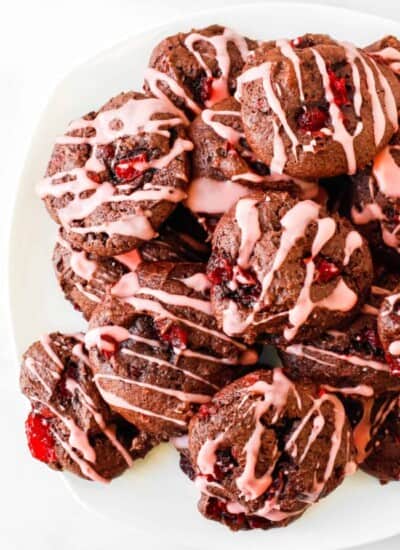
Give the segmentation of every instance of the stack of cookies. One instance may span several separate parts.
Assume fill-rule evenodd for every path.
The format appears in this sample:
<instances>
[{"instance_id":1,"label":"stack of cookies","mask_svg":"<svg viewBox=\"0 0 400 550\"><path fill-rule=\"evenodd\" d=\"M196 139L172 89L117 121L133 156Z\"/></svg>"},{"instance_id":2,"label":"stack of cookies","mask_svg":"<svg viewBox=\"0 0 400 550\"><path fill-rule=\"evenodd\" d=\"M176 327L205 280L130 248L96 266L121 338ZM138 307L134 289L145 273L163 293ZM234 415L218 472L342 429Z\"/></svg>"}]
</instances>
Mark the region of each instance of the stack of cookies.
<instances>
[{"instance_id":1,"label":"stack of cookies","mask_svg":"<svg viewBox=\"0 0 400 550\"><path fill-rule=\"evenodd\" d=\"M31 455L57 470L68 470L89 480L108 482L162 441L171 441L179 452L181 467L200 491L200 513L235 530L284 526L300 517L311 505L330 493L360 467L383 482L400 479L400 45L395 37L386 37L365 49L318 34L266 42L249 39L225 27L218 25L166 38L153 50L141 92L129 91L117 95L100 108L71 123L63 136L57 138L39 193L58 228L53 258L55 273L66 298L88 321L87 333L42 335L23 355L20 387L33 406L25 425ZM274 348L279 353L279 364L266 361Z\"/></svg>"}]
</instances>

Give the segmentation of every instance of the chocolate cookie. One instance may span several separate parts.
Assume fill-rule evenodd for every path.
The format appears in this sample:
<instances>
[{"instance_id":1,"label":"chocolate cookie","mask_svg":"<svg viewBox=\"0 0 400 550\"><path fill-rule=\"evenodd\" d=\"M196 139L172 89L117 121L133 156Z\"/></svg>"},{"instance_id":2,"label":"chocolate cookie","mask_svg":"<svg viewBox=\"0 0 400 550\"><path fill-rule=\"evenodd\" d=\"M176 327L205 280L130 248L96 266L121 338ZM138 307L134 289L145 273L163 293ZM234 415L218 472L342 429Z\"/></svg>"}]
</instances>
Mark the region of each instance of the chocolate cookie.
<instances>
[{"instance_id":1,"label":"chocolate cookie","mask_svg":"<svg viewBox=\"0 0 400 550\"><path fill-rule=\"evenodd\" d=\"M294 40L278 40L272 48L270 43L262 45L250 56L239 80L237 97L241 100L243 122L247 139L251 147L260 159L271 167L271 171L311 180L323 177L331 177L345 173L352 174L366 166L382 148L386 146L398 126L398 108L400 104L400 85L392 71L384 64L349 43L340 43L327 36L309 34Z\"/></svg>"},{"instance_id":2,"label":"chocolate cookie","mask_svg":"<svg viewBox=\"0 0 400 550\"><path fill-rule=\"evenodd\" d=\"M371 249L377 259L396 267L400 266L400 238L399 234L400 228L399 222L400 210L400 192L398 188L398 182L400 178L400 135L398 132L391 141L390 145L384 148L375 158L372 165L352 177L352 189L350 217L353 222L370 243Z\"/></svg>"},{"instance_id":3,"label":"chocolate cookie","mask_svg":"<svg viewBox=\"0 0 400 550\"><path fill-rule=\"evenodd\" d=\"M188 197L184 203L197 216L208 229L213 229L221 215L234 205L238 199L248 195L252 190L281 189L291 190L302 198L316 198L319 193L319 187L317 183L297 181L282 175L270 175L269 168L258 160L248 146L244 133L239 104L234 98L228 98L208 109L203 110L192 123L189 130L189 136L194 145L192 157L193 178L188 189Z\"/></svg>"},{"instance_id":4,"label":"chocolate cookie","mask_svg":"<svg viewBox=\"0 0 400 550\"><path fill-rule=\"evenodd\" d=\"M242 69L250 51L256 47L257 43L240 35L231 29L217 25L213 25L204 29L194 30L189 33L181 33L168 37L155 47L150 58L149 67L146 71L144 89L153 95L171 103L188 119L200 113L201 109L209 107L233 94L236 89L236 80Z\"/></svg>"},{"instance_id":5,"label":"chocolate cookie","mask_svg":"<svg viewBox=\"0 0 400 550\"><path fill-rule=\"evenodd\" d=\"M146 242L138 249L112 257L99 257L72 246L59 234L53 255L53 263L58 280L66 298L73 304L76 309L82 312L85 318L89 319L95 307L102 302L108 289L119 281L124 274L135 270L138 264L143 261L149 262L158 261L198 261L208 257L208 247L194 238L185 234L179 233L167 226L162 229L158 238Z\"/></svg>"},{"instance_id":6,"label":"chocolate cookie","mask_svg":"<svg viewBox=\"0 0 400 550\"><path fill-rule=\"evenodd\" d=\"M113 409L138 426L165 439L185 433L188 421L198 406L209 401L214 393L234 378L238 364L257 362L257 354L218 331L211 310L208 293L209 282L205 275L205 264L159 262L140 265L136 271L125 275L112 290L112 295L94 311L86 339L97 385L104 398Z\"/></svg>"},{"instance_id":7,"label":"chocolate cookie","mask_svg":"<svg viewBox=\"0 0 400 550\"><path fill-rule=\"evenodd\" d=\"M378 316L378 330L384 351L386 360L393 374L400 380L400 299L400 286L397 286L392 293L388 293L383 299Z\"/></svg>"},{"instance_id":8,"label":"chocolate cookie","mask_svg":"<svg viewBox=\"0 0 400 550\"><path fill-rule=\"evenodd\" d=\"M355 460L358 465L362 465L373 450L373 443L378 432L395 406L398 400L397 394L392 394L388 393L375 395L371 388L367 386L360 386L357 388L340 390L337 394L343 403L352 429L353 441L356 451L356 455Z\"/></svg>"},{"instance_id":9,"label":"chocolate cookie","mask_svg":"<svg viewBox=\"0 0 400 550\"><path fill-rule=\"evenodd\" d=\"M134 459L144 457L155 443L155 439L139 431L116 414L112 413L97 391L88 363L88 357L83 344L83 334L69 335L58 333L45 335L38 341L31 345L23 357L20 381L22 391L31 402L32 408L25 425L28 443L32 456L57 470L66 470L90 480L105 482L119 475L132 464Z\"/></svg>"},{"instance_id":10,"label":"chocolate cookie","mask_svg":"<svg viewBox=\"0 0 400 550\"><path fill-rule=\"evenodd\" d=\"M296 380L307 380L327 386L331 390L346 392L351 394L368 391L371 395L388 391L400 389L400 379L394 372L386 357L383 345L378 335L377 318L382 299L392 291L395 278L391 277L378 283L385 286L373 285L367 303L363 306L361 314L348 326L342 330L330 330L318 337L299 344L295 344L280 347L279 354L283 363L285 372L292 378Z\"/></svg>"},{"instance_id":11,"label":"chocolate cookie","mask_svg":"<svg viewBox=\"0 0 400 550\"><path fill-rule=\"evenodd\" d=\"M390 413L382 424L373 439L370 452L361 467L365 472L379 479L383 483L400 480L400 413L399 402L398 397Z\"/></svg>"},{"instance_id":12,"label":"chocolate cookie","mask_svg":"<svg viewBox=\"0 0 400 550\"><path fill-rule=\"evenodd\" d=\"M235 207L222 217L214 234L212 252L207 268L212 287L211 293L214 312L219 325L227 335L243 338L250 343L256 340L265 341L272 335L291 342L317 336L328 329L337 327L344 322L351 320L364 302L372 281L372 265L368 246L347 220L335 214L328 215L322 206L310 200L298 201L286 192L255 193L238 201Z\"/></svg>"},{"instance_id":13,"label":"chocolate cookie","mask_svg":"<svg viewBox=\"0 0 400 550\"><path fill-rule=\"evenodd\" d=\"M397 76L400 76L400 42L395 36L388 35L370 45L365 48L365 51L370 54L373 58L377 59L381 62L386 64Z\"/></svg>"},{"instance_id":14,"label":"chocolate cookie","mask_svg":"<svg viewBox=\"0 0 400 550\"><path fill-rule=\"evenodd\" d=\"M314 388L292 383L278 368L272 371L256 371L234 382L216 394L210 403L203 406L190 422L189 433L189 446L191 461L196 474L195 482L202 492L199 509L207 518L222 522L234 530L285 526L301 516L309 506L330 493L341 483L347 473L354 471L353 452L350 429L343 406L337 397L326 393L317 398L312 392Z\"/></svg>"},{"instance_id":15,"label":"chocolate cookie","mask_svg":"<svg viewBox=\"0 0 400 550\"><path fill-rule=\"evenodd\" d=\"M187 152L193 148L192 144L186 137L182 121L176 108L158 99L134 92L127 92L114 97L97 112L93 112L70 124L65 135L59 138L55 144L45 177L38 189L52 218L62 226L62 236L72 245L99 256L112 256L126 252L157 236L157 230L179 202L185 198L188 178Z\"/></svg>"}]
</instances>

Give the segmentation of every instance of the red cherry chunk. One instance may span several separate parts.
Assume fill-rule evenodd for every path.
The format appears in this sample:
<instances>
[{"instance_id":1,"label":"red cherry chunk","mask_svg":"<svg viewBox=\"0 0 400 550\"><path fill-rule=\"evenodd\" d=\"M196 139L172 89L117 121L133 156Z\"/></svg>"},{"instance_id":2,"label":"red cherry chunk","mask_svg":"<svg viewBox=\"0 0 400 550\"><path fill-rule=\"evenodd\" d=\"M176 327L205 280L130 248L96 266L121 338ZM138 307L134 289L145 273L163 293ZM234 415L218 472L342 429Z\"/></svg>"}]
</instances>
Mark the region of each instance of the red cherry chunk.
<instances>
[{"instance_id":1,"label":"red cherry chunk","mask_svg":"<svg viewBox=\"0 0 400 550\"><path fill-rule=\"evenodd\" d=\"M200 93L200 98L203 103L204 103L208 100L209 100L212 94L212 87L213 79L210 77L206 77L201 80Z\"/></svg>"},{"instance_id":2,"label":"red cherry chunk","mask_svg":"<svg viewBox=\"0 0 400 550\"><path fill-rule=\"evenodd\" d=\"M306 131L313 132L317 132L326 126L329 117L328 112L324 109L317 106L307 108L298 116L297 121L298 126L301 130Z\"/></svg>"},{"instance_id":3,"label":"red cherry chunk","mask_svg":"<svg viewBox=\"0 0 400 550\"><path fill-rule=\"evenodd\" d=\"M111 336L107 334L103 334L101 337L102 342L105 342L102 346L101 351L104 356L106 359L110 359L116 352L118 348L118 342Z\"/></svg>"},{"instance_id":4,"label":"red cherry chunk","mask_svg":"<svg viewBox=\"0 0 400 550\"><path fill-rule=\"evenodd\" d=\"M197 415L201 418L205 420L208 420L211 415L216 414L217 410L215 406L210 404L202 404L199 408Z\"/></svg>"},{"instance_id":5,"label":"red cherry chunk","mask_svg":"<svg viewBox=\"0 0 400 550\"><path fill-rule=\"evenodd\" d=\"M297 48L299 49L314 46L314 42L311 38L303 36L301 36L291 40L290 43L293 48Z\"/></svg>"},{"instance_id":6,"label":"red cherry chunk","mask_svg":"<svg viewBox=\"0 0 400 550\"><path fill-rule=\"evenodd\" d=\"M141 175L145 169L147 164L147 159L145 153L138 155L133 157L120 160L119 162L115 164L114 169L115 174L119 180L124 181L130 181Z\"/></svg>"},{"instance_id":7,"label":"red cherry chunk","mask_svg":"<svg viewBox=\"0 0 400 550\"><path fill-rule=\"evenodd\" d=\"M339 77L330 69L328 69L328 73L329 77L330 85L334 98L335 104L339 107L349 104L349 99L348 97L345 78Z\"/></svg>"},{"instance_id":8,"label":"red cherry chunk","mask_svg":"<svg viewBox=\"0 0 400 550\"><path fill-rule=\"evenodd\" d=\"M47 464L56 462L55 446L55 442L50 430L48 421L47 410L45 415L32 411L29 415L25 423L25 430L29 449L33 457Z\"/></svg>"},{"instance_id":9,"label":"red cherry chunk","mask_svg":"<svg viewBox=\"0 0 400 550\"><path fill-rule=\"evenodd\" d=\"M172 325L161 335L161 339L171 344L175 348L181 349L185 349L187 346L188 337L187 333L183 328L178 325Z\"/></svg>"},{"instance_id":10,"label":"red cherry chunk","mask_svg":"<svg viewBox=\"0 0 400 550\"><path fill-rule=\"evenodd\" d=\"M317 282L326 283L337 277L340 273L340 269L332 262L325 259L320 259L322 260L317 261L315 267L315 274L314 281Z\"/></svg>"},{"instance_id":11,"label":"red cherry chunk","mask_svg":"<svg viewBox=\"0 0 400 550\"><path fill-rule=\"evenodd\" d=\"M386 361L388 364L390 368L391 372L392 375L396 376L400 376L400 357L397 357L387 353L385 357Z\"/></svg>"},{"instance_id":12,"label":"red cherry chunk","mask_svg":"<svg viewBox=\"0 0 400 550\"><path fill-rule=\"evenodd\" d=\"M207 276L210 281L213 285L218 285L231 280L233 275L233 268L231 264L224 258L219 258L214 268L207 272Z\"/></svg>"}]
</instances>

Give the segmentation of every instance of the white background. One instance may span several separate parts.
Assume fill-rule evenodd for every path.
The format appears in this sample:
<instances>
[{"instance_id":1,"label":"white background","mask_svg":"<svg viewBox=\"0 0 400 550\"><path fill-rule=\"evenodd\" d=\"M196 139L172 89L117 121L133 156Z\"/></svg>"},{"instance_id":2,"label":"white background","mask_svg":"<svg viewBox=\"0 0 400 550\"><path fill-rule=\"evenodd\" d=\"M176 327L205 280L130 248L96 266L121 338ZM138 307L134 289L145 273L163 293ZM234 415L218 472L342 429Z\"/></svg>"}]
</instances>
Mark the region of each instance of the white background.
<instances>
[{"instance_id":1,"label":"white background","mask_svg":"<svg viewBox=\"0 0 400 550\"><path fill-rule=\"evenodd\" d=\"M59 79L78 63L131 34L190 11L243 3L245 0L204 0L197 2L185 0L0 0L0 252L0 478L0 549L5 550L23 549L42 550L98 550L116 548L134 548L145 550L162 547L167 550L161 533L157 533L157 518L154 518L154 538L146 539L119 525L96 517L79 506L65 487L60 477L29 457L24 438L23 423L27 405L18 392L18 367L13 351L12 338L8 321L8 304L6 280L8 236L14 196L23 160L34 126L50 92ZM315 3L346 6L400 20L400 0L331 0L327 2L314 0ZM400 536L396 538L362 548L362 550L400 550ZM170 550L185 550L172 545ZM266 22L265 37L269 33ZM211 540L209 549L214 550Z\"/></svg>"}]
</instances>

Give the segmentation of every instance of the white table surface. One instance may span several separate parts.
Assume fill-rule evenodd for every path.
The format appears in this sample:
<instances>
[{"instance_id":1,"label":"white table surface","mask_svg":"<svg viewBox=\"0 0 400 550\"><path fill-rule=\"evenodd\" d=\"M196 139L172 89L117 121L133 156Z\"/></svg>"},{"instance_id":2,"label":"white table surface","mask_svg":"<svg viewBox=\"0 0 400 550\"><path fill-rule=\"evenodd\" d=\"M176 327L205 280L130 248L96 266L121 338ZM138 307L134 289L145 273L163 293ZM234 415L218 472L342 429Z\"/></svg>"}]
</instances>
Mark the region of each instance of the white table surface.
<instances>
[{"instance_id":1,"label":"white table surface","mask_svg":"<svg viewBox=\"0 0 400 550\"><path fill-rule=\"evenodd\" d=\"M133 33L188 11L244 3L244 0L204 0L197 2L185 0L0 0L0 174L1 188L0 211L0 390L0 549L5 550L23 549L40 550L97 550L115 548L135 548L145 550L162 547L168 550L155 521L154 538L146 538L110 521L98 518L78 505L66 488L60 477L29 457L24 438L23 425L27 404L18 392L18 366L14 354L8 316L8 302L6 280L8 236L12 207L20 169L34 126L50 92L59 79L77 63ZM400 19L400 0L329 0L314 0L315 3L339 5ZM400 550L400 536L392 539L359 548L359 550ZM185 550L172 545L170 550Z\"/></svg>"}]
</instances>

